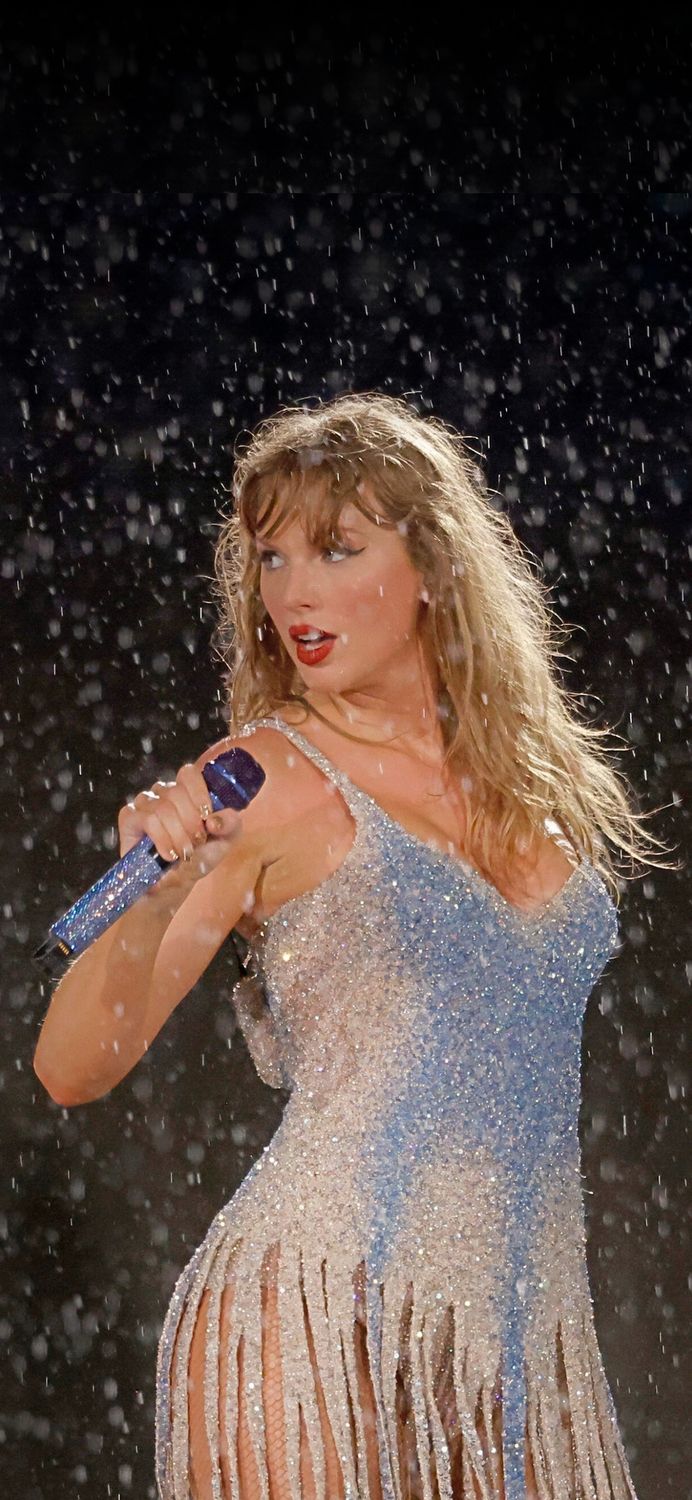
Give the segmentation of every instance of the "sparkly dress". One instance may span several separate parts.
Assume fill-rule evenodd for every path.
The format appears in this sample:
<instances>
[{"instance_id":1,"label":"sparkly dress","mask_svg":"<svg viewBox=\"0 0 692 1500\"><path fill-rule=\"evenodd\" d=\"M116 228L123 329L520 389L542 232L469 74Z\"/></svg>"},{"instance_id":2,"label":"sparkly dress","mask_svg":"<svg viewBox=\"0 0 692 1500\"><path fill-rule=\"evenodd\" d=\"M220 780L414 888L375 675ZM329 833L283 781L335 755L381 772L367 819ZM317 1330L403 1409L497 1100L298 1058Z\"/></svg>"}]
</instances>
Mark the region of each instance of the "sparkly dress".
<instances>
[{"instance_id":1,"label":"sparkly dress","mask_svg":"<svg viewBox=\"0 0 692 1500\"><path fill-rule=\"evenodd\" d=\"M637 1500L597 1342L587 1271L578 1125L582 1021L588 997L618 941L617 911L593 865L584 857L555 896L533 912L519 911L474 869L407 832L291 725L269 716L246 724L243 736L262 726L280 731L338 787L355 823L354 842L339 868L317 888L288 901L264 923L250 946L252 965L266 992L264 1014L239 1016L260 1077L291 1092L280 1126L227 1205L222 1207L175 1285L160 1339L157 1364L156 1468L160 1500L188 1500L191 1492L186 1384L192 1336L202 1293L209 1291L204 1396L214 1500L230 1497L218 1455L220 1431L234 1500L242 1500L237 1461L239 1341L242 1337L245 1404L263 1499L269 1500L262 1387L262 1272L266 1252L279 1245L278 1303L287 1466L292 1500L300 1500L301 1425L307 1436L318 1496L324 1496L325 1457L315 1389L315 1359L348 1500L410 1500L410 1460L403 1459L396 1405L397 1382L408 1392L407 1427L423 1500L525 1500L525 1454L530 1454L539 1500ZM355 1319L365 1324L376 1436L364 1418L354 1359ZM220 1361L220 1307L226 1285L233 1284L232 1311ZM376 1488L365 1446L375 1441L379 1476Z\"/></svg>"}]
</instances>

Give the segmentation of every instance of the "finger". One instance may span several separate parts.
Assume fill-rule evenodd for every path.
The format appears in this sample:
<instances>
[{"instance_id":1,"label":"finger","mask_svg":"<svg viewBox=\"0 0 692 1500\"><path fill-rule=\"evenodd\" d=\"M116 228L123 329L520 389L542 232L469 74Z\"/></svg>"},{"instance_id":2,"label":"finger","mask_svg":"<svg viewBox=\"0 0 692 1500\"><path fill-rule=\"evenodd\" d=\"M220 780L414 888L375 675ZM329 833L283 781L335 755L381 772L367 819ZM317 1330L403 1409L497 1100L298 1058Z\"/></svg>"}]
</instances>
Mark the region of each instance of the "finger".
<instances>
[{"instance_id":1,"label":"finger","mask_svg":"<svg viewBox=\"0 0 692 1500\"><path fill-rule=\"evenodd\" d=\"M209 817L212 811L211 795L201 771L191 764L187 764L180 769L179 774L194 804L203 820Z\"/></svg>"},{"instance_id":2,"label":"finger","mask_svg":"<svg viewBox=\"0 0 692 1500\"><path fill-rule=\"evenodd\" d=\"M159 800L159 793L153 788L140 790L127 805L136 809L141 806L151 802ZM156 784L160 786L163 784Z\"/></svg>"},{"instance_id":3,"label":"finger","mask_svg":"<svg viewBox=\"0 0 692 1500\"><path fill-rule=\"evenodd\" d=\"M204 779L203 772L197 770L197 766L191 765L180 766L180 774L185 773L185 783L189 788L191 795L201 808L207 807L206 813L202 815L208 817L212 810L212 796L210 796L209 787ZM206 765L212 765L209 759Z\"/></svg>"},{"instance_id":4,"label":"finger","mask_svg":"<svg viewBox=\"0 0 692 1500\"><path fill-rule=\"evenodd\" d=\"M237 810L230 808L222 808L212 813L206 821L206 827L210 836L217 835L229 836L237 831L240 815Z\"/></svg>"},{"instance_id":5,"label":"finger","mask_svg":"<svg viewBox=\"0 0 692 1500\"><path fill-rule=\"evenodd\" d=\"M152 813L145 828L145 836L152 841L157 853L163 858L170 862L177 861L179 857L177 849L173 847L171 837L165 825L157 815Z\"/></svg>"},{"instance_id":6,"label":"finger","mask_svg":"<svg viewBox=\"0 0 692 1500\"><path fill-rule=\"evenodd\" d=\"M185 831L187 845L194 847L204 842L207 835L199 810L187 791L184 782L179 777L169 783L156 783L160 788L160 807L164 815L167 808L173 809Z\"/></svg>"},{"instance_id":7,"label":"finger","mask_svg":"<svg viewBox=\"0 0 692 1500\"><path fill-rule=\"evenodd\" d=\"M189 828L198 827L204 832L204 822L211 812L211 795L201 774L192 764L184 764L178 772L177 784L178 790L184 794L188 801L192 822Z\"/></svg>"},{"instance_id":8,"label":"finger","mask_svg":"<svg viewBox=\"0 0 692 1500\"><path fill-rule=\"evenodd\" d=\"M233 841L237 830L234 825L238 820L238 815L232 810L227 810L220 818L220 828L212 827L219 815L214 813L208 821L209 831L204 837L203 843L194 850L191 868L197 876L202 876L214 869L228 854L230 845Z\"/></svg>"},{"instance_id":9,"label":"finger","mask_svg":"<svg viewBox=\"0 0 692 1500\"><path fill-rule=\"evenodd\" d=\"M197 850L193 858L197 872L201 878L216 868L229 854L229 846L227 840L215 838L206 839L204 846Z\"/></svg>"},{"instance_id":10,"label":"finger","mask_svg":"<svg viewBox=\"0 0 692 1500\"><path fill-rule=\"evenodd\" d=\"M193 850L192 840L172 803L161 802L155 814L151 814L151 823L156 827L161 843L157 842L158 852L170 859L172 850L175 858L189 859ZM149 821L147 819L147 831L151 837Z\"/></svg>"}]
</instances>

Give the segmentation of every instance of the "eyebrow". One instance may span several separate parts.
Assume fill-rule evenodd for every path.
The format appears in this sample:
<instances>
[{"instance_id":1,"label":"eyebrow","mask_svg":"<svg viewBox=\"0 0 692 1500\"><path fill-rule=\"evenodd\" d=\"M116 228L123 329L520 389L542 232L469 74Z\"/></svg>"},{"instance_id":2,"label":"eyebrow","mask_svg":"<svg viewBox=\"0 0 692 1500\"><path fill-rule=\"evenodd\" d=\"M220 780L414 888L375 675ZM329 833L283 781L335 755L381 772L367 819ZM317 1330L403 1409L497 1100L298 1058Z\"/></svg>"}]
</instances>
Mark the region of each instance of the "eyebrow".
<instances>
[{"instance_id":1,"label":"eyebrow","mask_svg":"<svg viewBox=\"0 0 692 1500\"><path fill-rule=\"evenodd\" d=\"M333 535L337 537L342 534L359 533L358 522L348 524L340 525L335 528ZM276 548L274 543L270 540L255 535L253 539L256 547L258 548L266 546L271 550L281 550L280 548Z\"/></svg>"}]
</instances>

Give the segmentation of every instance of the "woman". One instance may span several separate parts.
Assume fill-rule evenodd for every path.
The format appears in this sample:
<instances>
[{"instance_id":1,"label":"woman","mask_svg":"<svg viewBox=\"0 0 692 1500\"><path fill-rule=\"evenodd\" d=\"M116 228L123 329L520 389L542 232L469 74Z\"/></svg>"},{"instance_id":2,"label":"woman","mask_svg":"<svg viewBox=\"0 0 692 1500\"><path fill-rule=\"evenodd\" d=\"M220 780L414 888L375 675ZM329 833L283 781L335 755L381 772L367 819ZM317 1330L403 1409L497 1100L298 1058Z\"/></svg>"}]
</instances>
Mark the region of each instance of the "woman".
<instances>
[{"instance_id":1,"label":"woman","mask_svg":"<svg viewBox=\"0 0 692 1500\"><path fill-rule=\"evenodd\" d=\"M121 853L146 832L176 866L73 966L54 995L35 1060L63 1103L99 1097L130 1070L232 930L249 946L248 976L234 990L238 1014L261 1077L291 1093L281 1125L178 1279L162 1331L157 1364L157 1476L161 1500L276 1500L349 1497L633 1500L634 1491L596 1338L587 1272L577 1126L582 1011L618 939L616 875L604 839L656 864L626 789L597 743L602 732L579 721L556 674L556 633L539 582L508 522L489 500L462 437L437 419L419 416L402 400L371 391L273 414L236 453L235 510L223 523L216 550L220 650L228 666L228 737L120 810ZM267 772L262 791L244 813L210 818L201 766L236 743L248 747Z\"/></svg>"}]
</instances>

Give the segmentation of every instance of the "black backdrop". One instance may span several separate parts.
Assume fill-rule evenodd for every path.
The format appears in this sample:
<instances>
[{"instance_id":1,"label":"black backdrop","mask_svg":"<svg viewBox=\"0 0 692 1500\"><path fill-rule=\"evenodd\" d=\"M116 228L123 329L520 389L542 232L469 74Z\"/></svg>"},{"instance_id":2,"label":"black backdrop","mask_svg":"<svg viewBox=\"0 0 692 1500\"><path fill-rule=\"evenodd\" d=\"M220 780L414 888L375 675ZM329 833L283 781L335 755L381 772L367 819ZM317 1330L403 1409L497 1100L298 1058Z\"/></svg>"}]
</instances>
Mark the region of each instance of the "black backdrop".
<instances>
[{"instance_id":1,"label":"black backdrop","mask_svg":"<svg viewBox=\"0 0 692 1500\"><path fill-rule=\"evenodd\" d=\"M124 797L174 769L223 733L218 665L210 654L210 575L215 520L228 503L233 439L278 405L354 389L388 389L450 420L473 440L489 484L542 565L557 611L575 627L565 679L624 741L620 762L646 807L668 804L653 826L684 855L687 835L690 483L689 327L691 198L685 173L688 53L676 24L594 61L589 38L518 34L516 51L481 80L466 58L404 31L373 36L337 54L318 21L305 33L249 34L223 53L194 34L187 50L121 39L112 26L57 42L18 24L2 46L4 192L0 201L0 410L3 664L2 675L3 1192L1 1337L8 1354L0 1424L2 1476L31 1500L77 1495L152 1495L155 1346L174 1279L279 1122L284 1097L257 1081L227 1004L234 955L225 947L135 1071L104 1101L67 1111L48 1099L30 1065L49 994L29 958L46 927L115 857L115 815ZM654 872L626 888L621 913L623 948L591 996L586 1019L581 1127L591 1274L598 1333L640 1499L690 1494L689 1335L687 872ZM455 170L464 110L466 172Z\"/></svg>"}]
</instances>

